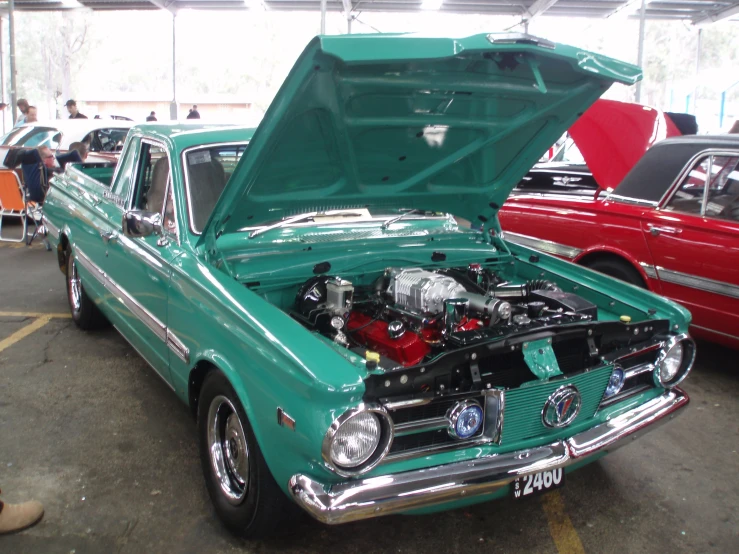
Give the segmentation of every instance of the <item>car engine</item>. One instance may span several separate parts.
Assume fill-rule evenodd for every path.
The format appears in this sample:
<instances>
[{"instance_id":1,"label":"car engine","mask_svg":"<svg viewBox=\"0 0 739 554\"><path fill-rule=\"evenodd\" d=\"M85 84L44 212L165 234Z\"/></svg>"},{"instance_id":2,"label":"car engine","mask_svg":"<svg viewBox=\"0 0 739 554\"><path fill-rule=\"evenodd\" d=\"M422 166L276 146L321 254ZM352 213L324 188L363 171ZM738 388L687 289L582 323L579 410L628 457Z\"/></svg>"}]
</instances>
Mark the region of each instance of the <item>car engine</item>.
<instances>
[{"instance_id":1,"label":"car engine","mask_svg":"<svg viewBox=\"0 0 739 554\"><path fill-rule=\"evenodd\" d=\"M343 346L363 355L368 350L379 353L378 365L385 369L414 366L444 352L488 340L499 338L518 331L541 328L554 324L597 320L597 306L576 294L564 292L553 282L546 280L534 280L515 285L500 279L496 273L476 263L470 266L429 271L421 268L389 268L369 286L358 286L337 276L320 275L307 280L298 291L293 316L310 328L314 329Z\"/></svg>"}]
</instances>

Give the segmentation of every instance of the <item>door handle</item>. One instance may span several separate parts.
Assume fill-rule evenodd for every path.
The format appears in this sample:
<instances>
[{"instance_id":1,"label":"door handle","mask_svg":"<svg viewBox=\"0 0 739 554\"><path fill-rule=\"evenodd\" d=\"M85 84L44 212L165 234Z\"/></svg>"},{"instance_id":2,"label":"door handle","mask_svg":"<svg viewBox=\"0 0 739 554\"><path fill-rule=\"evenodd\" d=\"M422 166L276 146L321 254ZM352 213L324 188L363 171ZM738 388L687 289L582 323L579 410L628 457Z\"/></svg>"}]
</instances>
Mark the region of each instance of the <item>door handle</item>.
<instances>
[{"instance_id":1,"label":"door handle","mask_svg":"<svg viewBox=\"0 0 739 554\"><path fill-rule=\"evenodd\" d=\"M117 241L117 234L114 232L111 231L107 232L101 232L100 235L102 239L105 244L112 243L116 243Z\"/></svg>"},{"instance_id":2,"label":"door handle","mask_svg":"<svg viewBox=\"0 0 739 554\"><path fill-rule=\"evenodd\" d=\"M670 235L679 235L682 231L682 229L674 227L668 226L660 226L649 223L647 226L652 236L658 236L663 233Z\"/></svg>"}]
</instances>

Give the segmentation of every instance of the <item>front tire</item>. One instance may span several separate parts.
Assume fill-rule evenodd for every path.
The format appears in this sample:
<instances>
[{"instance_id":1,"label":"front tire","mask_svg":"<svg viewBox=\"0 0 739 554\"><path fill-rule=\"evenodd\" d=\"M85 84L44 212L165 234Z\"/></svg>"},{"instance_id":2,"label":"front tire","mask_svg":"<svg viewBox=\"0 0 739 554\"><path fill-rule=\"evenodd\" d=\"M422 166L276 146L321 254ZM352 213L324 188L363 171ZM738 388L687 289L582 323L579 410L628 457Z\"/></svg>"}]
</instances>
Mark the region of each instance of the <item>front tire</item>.
<instances>
[{"instance_id":1,"label":"front tire","mask_svg":"<svg viewBox=\"0 0 739 554\"><path fill-rule=\"evenodd\" d=\"M78 263L74 254L69 247L66 253L66 273L67 295L73 321L81 330L93 330L106 327L108 323L105 317L87 294L78 273Z\"/></svg>"},{"instance_id":2,"label":"front tire","mask_svg":"<svg viewBox=\"0 0 739 554\"><path fill-rule=\"evenodd\" d=\"M208 492L217 514L229 531L241 537L253 539L273 535L290 515L296 512L297 508L276 483L263 457L243 408L234 390L224 375L218 371L212 371L206 378L199 397L197 420L199 445L202 468Z\"/></svg>"},{"instance_id":3,"label":"front tire","mask_svg":"<svg viewBox=\"0 0 739 554\"><path fill-rule=\"evenodd\" d=\"M645 283L638 271L627 263L619 260L605 258L603 259L597 259L589 263L583 264L591 269L626 282L641 288L647 288Z\"/></svg>"}]
</instances>

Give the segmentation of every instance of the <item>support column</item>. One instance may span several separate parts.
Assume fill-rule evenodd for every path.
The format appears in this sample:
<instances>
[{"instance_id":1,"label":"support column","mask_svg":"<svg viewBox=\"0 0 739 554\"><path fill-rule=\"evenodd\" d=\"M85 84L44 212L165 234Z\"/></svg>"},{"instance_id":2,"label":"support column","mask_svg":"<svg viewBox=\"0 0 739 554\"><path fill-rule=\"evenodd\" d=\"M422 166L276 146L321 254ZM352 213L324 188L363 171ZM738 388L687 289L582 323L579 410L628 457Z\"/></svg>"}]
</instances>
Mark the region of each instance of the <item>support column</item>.
<instances>
[{"instance_id":1,"label":"support column","mask_svg":"<svg viewBox=\"0 0 739 554\"><path fill-rule=\"evenodd\" d=\"M697 116L698 98L698 90L700 67L701 56L702 42L702 28L698 28L697 45L696 57L695 76L695 85L693 95L693 114Z\"/></svg>"},{"instance_id":2,"label":"support column","mask_svg":"<svg viewBox=\"0 0 739 554\"><path fill-rule=\"evenodd\" d=\"M15 38L14 28L14 0L9 0L9 11L8 15L9 27L9 40L10 74L11 115L11 124L15 124L17 117L17 100L16 77L15 46L14 36Z\"/></svg>"},{"instance_id":3,"label":"support column","mask_svg":"<svg viewBox=\"0 0 739 554\"><path fill-rule=\"evenodd\" d=\"M172 18L172 101L170 105L170 119L176 121L178 118L178 110L176 88L176 14L172 13Z\"/></svg>"},{"instance_id":4,"label":"support column","mask_svg":"<svg viewBox=\"0 0 739 554\"><path fill-rule=\"evenodd\" d=\"M5 93L6 89L5 82L5 69L4 56L3 33L4 18L0 16L0 102L5 103ZM4 135L6 132L6 112L3 108L2 113L2 131Z\"/></svg>"},{"instance_id":5,"label":"support column","mask_svg":"<svg viewBox=\"0 0 739 554\"><path fill-rule=\"evenodd\" d=\"M321 0L320 5L321 15L320 34L325 36L326 32L326 18L327 4L327 0Z\"/></svg>"},{"instance_id":6,"label":"support column","mask_svg":"<svg viewBox=\"0 0 739 554\"><path fill-rule=\"evenodd\" d=\"M645 18L647 0L641 0L640 16L639 21L639 34L637 58L637 65L643 69L644 48L645 28L646 16ZM641 97L642 81L640 81L636 85L635 100L636 104L641 102Z\"/></svg>"}]
</instances>

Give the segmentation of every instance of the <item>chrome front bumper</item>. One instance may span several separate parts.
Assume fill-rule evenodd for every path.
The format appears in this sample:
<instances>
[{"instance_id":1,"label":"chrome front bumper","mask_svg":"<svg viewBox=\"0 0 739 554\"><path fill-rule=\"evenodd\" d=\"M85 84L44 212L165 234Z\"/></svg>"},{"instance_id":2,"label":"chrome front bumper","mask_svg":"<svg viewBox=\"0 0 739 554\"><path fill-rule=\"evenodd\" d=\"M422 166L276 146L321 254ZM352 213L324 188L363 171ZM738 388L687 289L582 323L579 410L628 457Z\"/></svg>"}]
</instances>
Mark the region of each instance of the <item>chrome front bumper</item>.
<instances>
[{"instance_id":1,"label":"chrome front bumper","mask_svg":"<svg viewBox=\"0 0 739 554\"><path fill-rule=\"evenodd\" d=\"M295 501L315 518L324 523L336 524L407 511L492 493L508 485L516 478L542 471L567 466L598 454L612 451L672 418L689 403L689 398L681 389L675 388L647 402L606 422L571 437L545 446L502 454L495 454L466 461L341 483L327 486L301 474L293 476L289 483L289 489Z\"/></svg>"}]
</instances>

